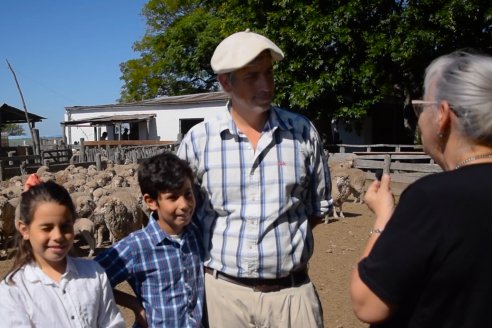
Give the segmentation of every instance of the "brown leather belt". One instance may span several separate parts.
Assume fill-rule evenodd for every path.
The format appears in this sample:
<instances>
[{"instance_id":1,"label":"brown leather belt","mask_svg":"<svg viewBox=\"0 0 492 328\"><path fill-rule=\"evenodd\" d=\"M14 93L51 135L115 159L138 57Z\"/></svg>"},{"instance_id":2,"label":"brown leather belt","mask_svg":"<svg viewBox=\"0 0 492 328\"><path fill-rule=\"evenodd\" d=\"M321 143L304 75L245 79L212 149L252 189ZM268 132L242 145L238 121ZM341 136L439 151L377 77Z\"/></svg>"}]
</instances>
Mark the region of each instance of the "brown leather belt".
<instances>
[{"instance_id":1,"label":"brown leather belt","mask_svg":"<svg viewBox=\"0 0 492 328\"><path fill-rule=\"evenodd\" d=\"M306 269L294 272L286 277L270 279L258 278L238 278L207 267L205 267L205 272L219 279L245 287L251 288L255 291L266 293L279 291L286 288L295 287L302 285L310 281L308 274Z\"/></svg>"}]
</instances>

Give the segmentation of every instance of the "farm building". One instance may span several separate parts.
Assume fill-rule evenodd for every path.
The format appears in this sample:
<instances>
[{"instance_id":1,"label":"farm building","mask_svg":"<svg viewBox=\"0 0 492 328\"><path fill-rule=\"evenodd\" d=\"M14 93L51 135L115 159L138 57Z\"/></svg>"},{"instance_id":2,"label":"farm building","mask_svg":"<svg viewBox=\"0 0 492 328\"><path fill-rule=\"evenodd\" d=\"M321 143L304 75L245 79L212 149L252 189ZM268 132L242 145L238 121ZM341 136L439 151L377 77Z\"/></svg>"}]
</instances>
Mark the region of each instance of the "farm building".
<instances>
[{"instance_id":1,"label":"farm building","mask_svg":"<svg viewBox=\"0 0 492 328\"><path fill-rule=\"evenodd\" d=\"M106 131L108 140L120 140L124 139L135 140L146 140L177 141L195 124L206 119L212 118L223 108L227 101L227 95L222 92L207 93L178 96L167 96L138 102L117 104L86 106L79 106L65 107L64 121L62 123L64 137L68 144L73 144L82 138L88 141L101 140L101 135Z\"/></svg>"},{"instance_id":2,"label":"farm building","mask_svg":"<svg viewBox=\"0 0 492 328\"><path fill-rule=\"evenodd\" d=\"M215 117L218 111L222 110L228 99L227 95L222 92L205 93L177 96L168 96L132 103L102 105L65 107L64 123L62 121L63 134L67 144L78 143L82 137L86 141L92 141L101 140L101 135L106 131L106 140L143 140L178 141L193 125L206 119ZM333 119L330 125L317 127L319 131L326 140L334 144L409 143L413 142L412 128L407 128L407 119L400 102L394 101L387 101L371 109L367 117L359 122L350 121L342 122Z\"/></svg>"}]
</instances>

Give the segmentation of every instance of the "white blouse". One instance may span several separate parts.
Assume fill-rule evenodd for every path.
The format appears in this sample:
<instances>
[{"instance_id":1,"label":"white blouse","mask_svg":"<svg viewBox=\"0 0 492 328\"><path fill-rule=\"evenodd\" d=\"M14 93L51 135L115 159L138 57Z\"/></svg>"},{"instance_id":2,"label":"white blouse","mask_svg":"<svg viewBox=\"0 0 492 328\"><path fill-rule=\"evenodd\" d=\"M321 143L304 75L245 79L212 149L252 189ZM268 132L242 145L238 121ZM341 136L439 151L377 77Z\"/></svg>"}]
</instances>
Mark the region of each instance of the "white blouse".
<instances>
[{"instance_id":1,"label":"white blouse","mask_svg":"<svg viewBox=\"0 0 492 328\"><path fill-rule=\"evenodd\" d=\"M0 284L0 327L45 327L49 328L62 327L85 328L102 327L125 327L125 323L114 300L112 290L104 270L98 263L92 260L77 258L67 257L67 270L62 276L60 282L56 283L50 278L33 262L22 267L13 277L15 284L9 285L3 279Z\"/></svg>"}]
</instances>

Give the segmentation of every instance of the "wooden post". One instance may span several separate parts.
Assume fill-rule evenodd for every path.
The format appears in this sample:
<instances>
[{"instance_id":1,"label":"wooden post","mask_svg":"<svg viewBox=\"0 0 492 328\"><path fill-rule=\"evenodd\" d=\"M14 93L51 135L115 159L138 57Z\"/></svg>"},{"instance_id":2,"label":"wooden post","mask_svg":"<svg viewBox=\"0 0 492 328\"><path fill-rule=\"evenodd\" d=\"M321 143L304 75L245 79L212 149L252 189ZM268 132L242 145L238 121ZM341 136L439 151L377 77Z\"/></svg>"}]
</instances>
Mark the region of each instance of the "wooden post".
<instances>
[{"instance_id":1,"label":"wooden post","mask_svg":"<svg viewBox=\"0 0 492 328\"><path fill-rule=\"evenodd\" d=\"M3 162L4 161L0 160L0 181L3 181L4 179L4 169Z\"/></svg>"},{"instance_id":2,"label":"wooden post","mask_svg":"<svg viewBox=\"0 0 492 328\"><path fill-rule=\"evenodd\" d=\"M95 159L96 169L98 171L102 171L101 155L98 151L95 155Z\"/></svg>"},{"instance_id":3,"label":"wooden post","mask_svg":"<svg viewBox=\"0 0 492 328\"><path fill-rule=\"evenodd\" d=\"M35 147L35 154L41 155L41 146L40 142L39 129L33 128L33 135L35 139L35 142L33 139L33 147Z\"/></svg>"},{"instance_id":4,"label":"wooden post","mask_svg":"<svg viewBox=\"0 0 492 328\"><path fill-rule=\"evenodd\" d=\"M25 150L25 155L27 156L31 155L30 154L29 147L26 147ZM30 163L30 159L29 161L28 157L25 159L25 161L26 165Z\"/></svg>"},{"instance_id":5,"label":"wooden post","mask_svg":"<svg viewBox=\"0 0 492 328\"><path fill-rule=\"evenodd\" d=\"M80 163L84 162L85 156L85 149L84 138L80 138L80 144L79 159L79 163Z\"/></svg>"},{"instance_id":6,"label":"wooden post","mask_svg":"<svg viewBox=\"0 0 492 328\"><path fill-rule=\"evenodd\" d=\"M43 161L43 165L47 167L49 170L50 164L50 163L49 159L44 159Z\"/></svg>"},{"instance_id":7,"label":"wooden post","mask_svg":"<svg viewBox=\"0 0 492 328\"><path fill-rule=\"evenodd\" d=\"M149 139L150 133L150 120L148 119L146 119L146 139Z\"/></svg>"},{"instance_id":8,"label":"wooden post","mask_svg":"<svg viewBox=\"0 0 492 328\"><path fill-rule=\"evenodd\" d=\"M115 150L114 157L114 163L119 165L121 161L121 154L119 150L117 150L116 152Z\"/></svg>"},{"instance_id":9,"label":"wooden post","mask_svg":"<svg viewBox=\"0 0 492 328\"><path fill-rule=\"evenodd\" d=\"M22 161L20 165L20 174L23 175L27 175L26 165L27 165L26 161Z\"/></svg>"},{"instance_id":10,"label":"wooden post","mask_svg":"<svg viewBox=\"0 0 492 328\"><path fill-rule=\"evenodd\" d=\"M383 173L390 174L391 156L388 154L387 153L384 157Z\"/></svg>"},{"instance_id":11,"label":"wooden post","mask_svg":"<svg viewBox=\"0 0 492 328\"><path fill-rule=\"evenodd\" d=\"M62 123L61 122L62 131L63 143L64 145L68 145L66 132L65 127L66 126Z\"/></svg>"},{"instance_id":12,"label":"wooden post","mask_svg":"<svg viewBox=\"0 0 492 328\"><path fill-rule=\"evenodd\" d=\"M8 157L13 157L16 153L16 151L8 151L7 153ZM9 166L13 166L14 165L14 161L13 160L9 160Z\"/></svg>"}]
</instances>

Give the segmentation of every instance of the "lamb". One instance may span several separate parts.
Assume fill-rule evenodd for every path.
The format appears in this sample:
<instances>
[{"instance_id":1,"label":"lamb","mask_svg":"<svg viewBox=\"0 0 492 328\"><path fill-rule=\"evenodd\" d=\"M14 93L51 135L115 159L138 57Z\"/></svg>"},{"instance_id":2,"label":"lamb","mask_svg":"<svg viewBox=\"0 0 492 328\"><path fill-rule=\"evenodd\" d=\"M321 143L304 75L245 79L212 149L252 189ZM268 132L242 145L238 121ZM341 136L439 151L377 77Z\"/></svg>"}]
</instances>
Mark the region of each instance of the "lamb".
<instances>
[{"instance_id":1,"label":"lamb","mask_svg":"<svg viewBox=\"0 0 492 328\"><path fill-rule=\"evenodd\" d=\"M363 203L363 198L365 187L365 183L366 175L364 171L353 167L353 160L349 160L345 161L338 161L340 162L333 161L329 162L329 166L332 173L341 172L347 173L350 179L350 183L351 191L354 197L354 203Z\"/></svg>"},{"instance_id":2,"label":"lamb","mask_svg":"<svg viewBox=\"0 0 492 328\"><path fill-rule=\"evenodd\" d=\"M89 246L89 252L88 257L93 256L96 249L96 242L94 238L94 222L87 218L77 218L74 223L74 236L82 236L83 238Z\"/></svg>"},{"instance_id":3,"label":"lamb","mask_svg":"<svg viewBox=\"0 0 492 328\"><path fill-rule=\"evenodd\" d=\"M344 215L342 209L343 204L348 198L351 195L350 182L348 174L344 175L339 173L332 176L332 187L333 209L333 216L337 218L339 217L336 208L339 207L339 214L343 219ZM325 219L325 223L328 223L329 220L328 215Z\"/></svg>"},{"instance_id":4,"label":"lamb","mask_svg":"<svg viewBox=\"0 0 492 328\"><path fill-rule=\"evenodd\" d=\"M10 187L4 188L1 191L1 195L9 199L15 198L20 196L22 192L22 186L12 185Z\"/></svg>"},{"instance_id":5,"label":"lamb","mask_svg":"<svg viewBox=\"0 0 492 328\"><path fill-rule=\"evenodd\" d=\"M363 203L363 198L365 187L366 173L362 170L355 168L349 168L348 167L347 172L349 174L350 182L350 187L352 194L354 197L354 203Z\"/></svg>"},{"instance_id":6,"label":"lamb","mask_svg":"<svg viewBox=\"0 0 492 328\"><path fill-rule=\"evenodd\" d=\"M93 212L96 207L96 204L90 194L83 192L74 192L70 194L75 208L77 218L86 218L91 216Z\"/></svg>"},{"instance_id":7,"label":"lamb","mask_svg":"<svg viewBox=\"0 0 492 328\"><path fill-rule=\"evenodd\" d=\"M137 198L130 193L125 191L116 191L109 195L101 197L95 210L93 215L97 218L103 217L106 226L109 230L111 243L118 241L132 232L139 229L143 226L145 219L145 215L138 203ZM98 244L100 241L98 238Z\"/></svg>"}]
</instances>

